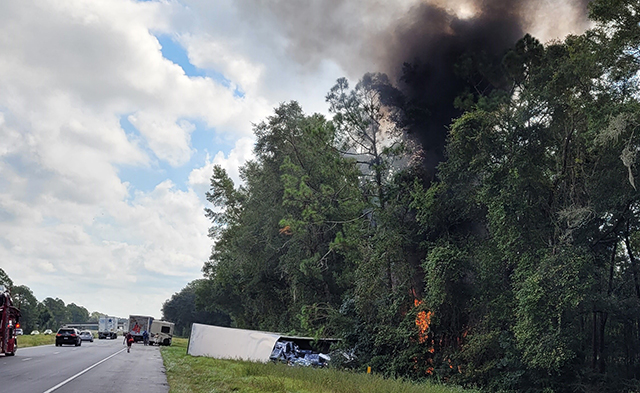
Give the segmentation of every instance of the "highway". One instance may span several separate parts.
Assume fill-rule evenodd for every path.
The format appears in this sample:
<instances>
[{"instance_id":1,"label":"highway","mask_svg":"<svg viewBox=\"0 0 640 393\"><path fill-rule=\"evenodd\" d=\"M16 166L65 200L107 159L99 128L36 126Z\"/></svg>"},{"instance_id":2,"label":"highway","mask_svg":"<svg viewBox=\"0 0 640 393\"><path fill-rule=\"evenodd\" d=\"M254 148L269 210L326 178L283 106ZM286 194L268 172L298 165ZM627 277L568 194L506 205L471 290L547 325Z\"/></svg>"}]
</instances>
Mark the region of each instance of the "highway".
<instances>
[{"instance_id":1,"label":"highway","mask_svg":"<svg viewBox=\"0 0 640 393\"><path fill-rule=\"evenodd\" d=\"M94 393L140 393L165 393L169 390L159 348L135 343L128 354L121 337L115 340L101 340L95 339L93 343L84 340L80 347L70 346L57 347L53 345L19 348L15 356L11 357L0 356L0 391L16 393L73 393L77 392Z\"/></svg>"}]
</instances>

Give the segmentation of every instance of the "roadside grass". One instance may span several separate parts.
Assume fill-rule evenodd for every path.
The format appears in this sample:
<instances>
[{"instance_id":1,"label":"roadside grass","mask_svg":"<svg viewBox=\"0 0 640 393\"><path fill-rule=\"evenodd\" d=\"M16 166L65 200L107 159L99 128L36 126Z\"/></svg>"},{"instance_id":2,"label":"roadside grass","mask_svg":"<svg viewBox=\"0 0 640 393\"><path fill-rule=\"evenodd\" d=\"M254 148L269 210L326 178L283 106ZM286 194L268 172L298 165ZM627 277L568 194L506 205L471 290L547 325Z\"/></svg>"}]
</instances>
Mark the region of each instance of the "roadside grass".
<instances>
[{"instance_id":1,"label":"roadside grass","mask_svg":"<svg viewBox=\"0 0 640 393\"><path fill-rule=\"evenodd\" d=\"M421 383L413 383L400 380L385 379L380 376L326 369L319 369L304 367L292 367L282 364L266 363L268 364L229 360L224 360L202 357L193 357L186 354L187 339L174 338L172 346L161 348L163 358L171 393L192 393L210 392L223 393L230 392L253 393L263 392L282 393L298 392L303 393L432 393L472 393L473 391L449 386Z\"/></svg>"},{"instance_id":2,"label":"roadside grass","mask_svg":"<svg viewBox=\"0 0 640 393\"><path fill-rule=\"evenodd\" d=\"M39 334L41 335L25 335L17 336L18 350L21 348L36 346L54 344L55 340L55 334L47 335Z\"/></svg>"}]
</instances>

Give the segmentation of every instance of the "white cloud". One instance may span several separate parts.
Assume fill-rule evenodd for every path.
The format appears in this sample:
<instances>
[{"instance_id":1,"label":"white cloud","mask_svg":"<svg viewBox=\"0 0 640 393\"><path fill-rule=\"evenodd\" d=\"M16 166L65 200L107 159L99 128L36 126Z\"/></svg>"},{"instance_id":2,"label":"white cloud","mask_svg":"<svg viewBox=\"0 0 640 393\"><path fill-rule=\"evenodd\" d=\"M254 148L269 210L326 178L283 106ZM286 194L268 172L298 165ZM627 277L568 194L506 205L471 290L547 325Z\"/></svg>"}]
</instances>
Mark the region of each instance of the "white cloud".
<instances>
[{"instance_id":1,"label":"white cloud","mask_svg":"<svg viewBox=\"0 0 640 393\"><path fill-rule=\"evenodd\" d=\"M204 166L192 170L189 176L188 183L198 195L203 195L209 190L211 177L213 173L213 166L218 165L224 169L233 181L236 187L240 185L242 181L240 177L239 168L246 162L254 158L253 149L255 141L251 138L242 138L237 141L235 146L226 157L223 152L218 152L213 159L208 156Z\"/></svg>"},{"instance_id":2,"label":"white cloud","mask_svg":"<svg viewBox=\"0 0 640 393\"><path fill-rule=\"evenodd\" d=\"M188 162L191 156L190 139L191 132L195 129L194 125L185 120L178 122L174 119L169 119L165 118L160 114L153 114L142 112L128 116L129 122L134 125L147 140L150 147L158 158L167 162L174 166L178 166Z\"/></svg>"},{"instance_id":3,"label":"white cloud","mask_svg":"<svg viewBox=\"0 0 640 393\"><path fill-rule=\"evenodd\" d=\"M262 79L265 72L264 65L257 63L234 51L230 47L230 43L215 39L207 34L196 36L189 34L180 37L179 40L186 49L189 55L189 59L192 64L203 69L211 69L219 71L240 88L243 92L248 93L256 92L257 86Z\"/></svg>"},{"instance_id":4,"label":"white cloud","mask_svg":"<svg viewBox=\"0 0 640 393\"><path fill-rule=\"evenodd\" d=\"M208 256L210 244L207 234L208 222L203 213L203 206L194 191L178 191L170 181L165 181L149 193L137 193L131 203L120 202L106 208L88 223L83 223L82 217L68 218L65 222L55 219L48 224L42 220L20 223L5 221L0 222L0 231L7 234L0 244L0 257L3 261L3 267L17 283L26 284L32 288L40 299L48 296L59 297L68 302L82 303L79 299L92 298L95 287L112 288L111 302L100 303L94 299L96 309L106 312L122 314L140 312L147 312L157 316L160 304L189 281L199 276L201 266ZM145 293L153 280L172 283L162 290L164 299L156 299L155 303L146 305L139 311L130 309L127 301L138 291ZM91 217L90 212L84 211L77 215Z\"/></svg>"},{"instance_id":5,"label":"white cloud","mask_svg":"<svg viewBox=\"0 0 640 393\"><path fill-rule=\"evenodd\" d=\"M134 180L125 183L118 174L123 166L153 168L157 159L175 166L186 165L195 150L190 139L195 126L190 119L203 119L209 127L233 140L250 134L251 122L259 120L271 106L262 96L237 96L233 89L209 78L188 77L181 67L162 57L160 45L154 34L164 32L172 33L174 18L184 18L186 11L178 2L88 1L29 1L0 3L0 196L0 261L16 283L29 285L40 299L51 296L111 314L148 313L158 316L161 303L198 275L211 247L202 201L193 189L182 190L169 181L160 182L151 192L140 192ZM126 133L119 124L124 114L140 135ZM110 294L101 301L96 293Z\"/></svg>"}]
</instances>

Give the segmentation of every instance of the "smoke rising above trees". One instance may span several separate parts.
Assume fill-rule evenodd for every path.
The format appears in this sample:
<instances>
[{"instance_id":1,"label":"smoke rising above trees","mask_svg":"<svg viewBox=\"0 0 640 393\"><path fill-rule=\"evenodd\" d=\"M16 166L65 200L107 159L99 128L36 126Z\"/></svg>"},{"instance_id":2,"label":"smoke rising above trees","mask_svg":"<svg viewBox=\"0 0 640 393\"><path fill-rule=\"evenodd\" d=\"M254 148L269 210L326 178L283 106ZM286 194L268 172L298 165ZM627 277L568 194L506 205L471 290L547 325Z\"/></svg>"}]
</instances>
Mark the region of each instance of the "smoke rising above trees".
<instances>
[{"instance_id":1,"label":"smoke rising above trees","mask_svg":"<svg viewBox=\"0 0 640 393\"><path fill-rule=\"evenodd\" d=\"M272 24L281 35L278 39L286 46L288 52L305 67L317 67L321 59L329 58L336 62L353 78L358 78L366 72L385 72L392 82L406 94L407 131L422 147L425 167L432 173L435 167L444 157L444 144L448 125L474 102L474 97L487 96L494 89L508 89L500 69L503 56L525 33L543 34L542 39L560 38L570 32L581 33L589 25L587 8L588 0L573 0L554 2L534 2L521 0L417 1L386 2L325 0L306 4L281 1L239 2L241 11L253 22L260 24Z\"/></svg>"},{"instance_id":2,"label":"smoke rising above trees","mask_svg":"<svg viewBox=\"0 0 640 393\"><path fill-rule=\"evenodd\" d=\"M366 72L384 72L390 74L401 70L403 62L410 61L419 53L404 52L408 57L398 58L398 44L401 48L418 49L414 44L424 41L427 36L456 34L450 23L460 21L489 28L487 21L501 19L525 32L529 32L544 41L562 37L569 33L580 33L588 27L586 0L549 1L499 0L429 0L376 1L366 0L343 1L339 0L325 0L303 3L280 1L255 1L241 0L236 2L242 15L250 22L264 28L269 27L277 32L274 38L286 46L290 54L302 64L313 67L322 59L332 59L342 66L351 78L358 78Z\"/></svg>"}]
</instances>

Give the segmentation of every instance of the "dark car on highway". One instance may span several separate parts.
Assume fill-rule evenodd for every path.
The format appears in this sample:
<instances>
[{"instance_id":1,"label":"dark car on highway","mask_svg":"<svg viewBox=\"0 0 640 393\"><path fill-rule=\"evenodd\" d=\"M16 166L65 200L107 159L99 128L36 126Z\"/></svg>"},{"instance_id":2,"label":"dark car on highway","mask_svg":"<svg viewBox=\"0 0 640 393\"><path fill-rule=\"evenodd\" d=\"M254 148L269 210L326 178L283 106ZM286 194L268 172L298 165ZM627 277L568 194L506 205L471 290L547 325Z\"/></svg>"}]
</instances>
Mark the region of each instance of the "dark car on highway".
<instances>
[{"instance_id":1,"label":"dark car on highway","mask_svg":"<svg viewBox=\"0 0 640 393\"><path fill-rule=\"evenodd\" d=\"M82 341L78 330L74 328L62 328L58 330L56 335L55 344L56 346L60 346L64 344L79 346L81 345Z\"/></svg>"}]
</instances>

